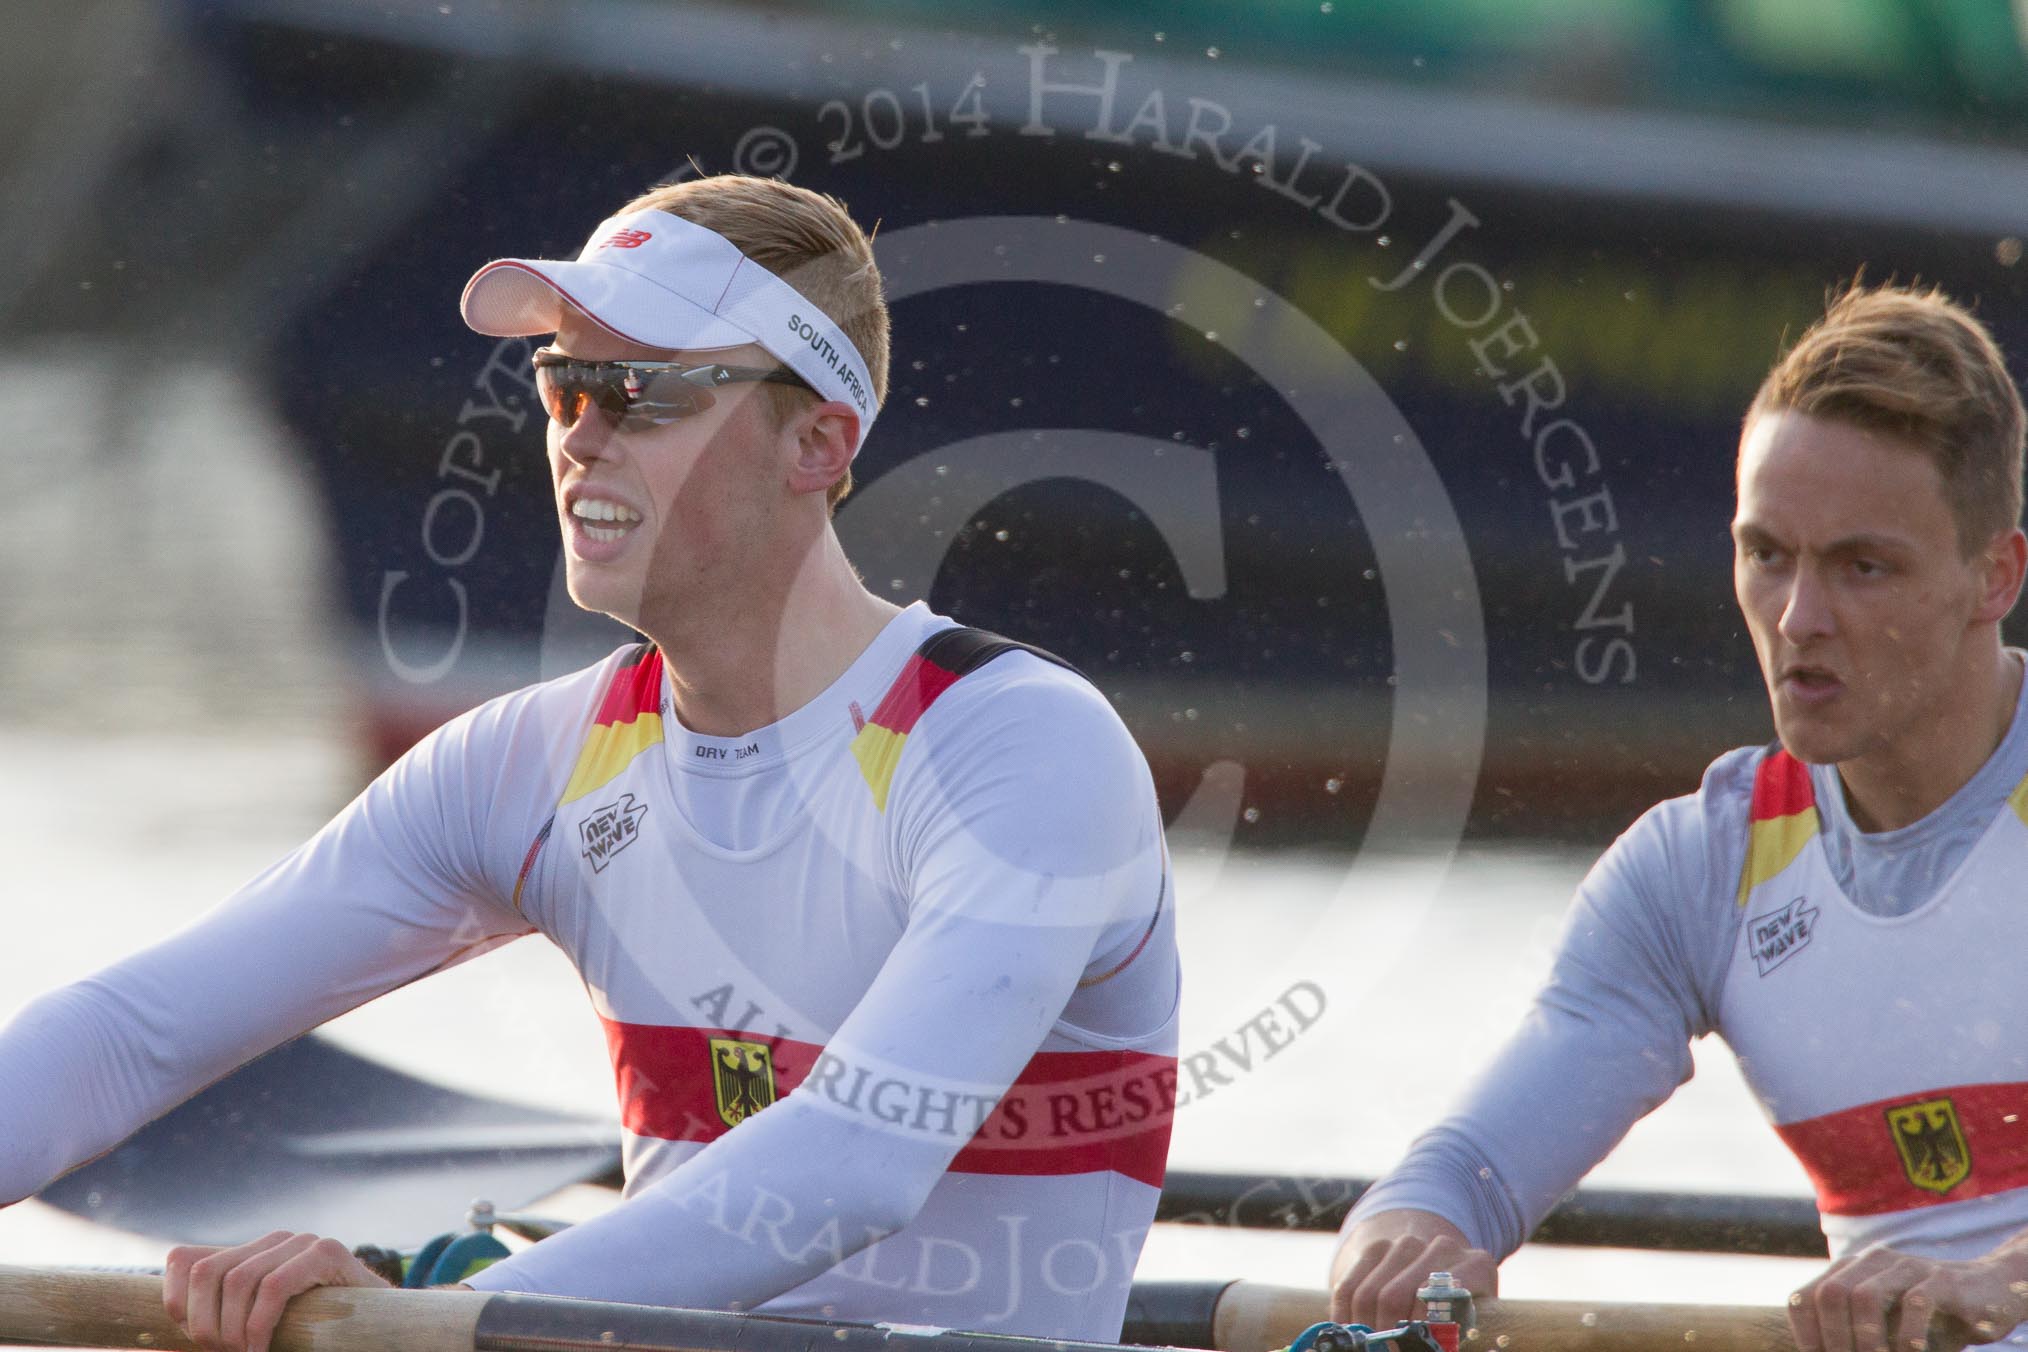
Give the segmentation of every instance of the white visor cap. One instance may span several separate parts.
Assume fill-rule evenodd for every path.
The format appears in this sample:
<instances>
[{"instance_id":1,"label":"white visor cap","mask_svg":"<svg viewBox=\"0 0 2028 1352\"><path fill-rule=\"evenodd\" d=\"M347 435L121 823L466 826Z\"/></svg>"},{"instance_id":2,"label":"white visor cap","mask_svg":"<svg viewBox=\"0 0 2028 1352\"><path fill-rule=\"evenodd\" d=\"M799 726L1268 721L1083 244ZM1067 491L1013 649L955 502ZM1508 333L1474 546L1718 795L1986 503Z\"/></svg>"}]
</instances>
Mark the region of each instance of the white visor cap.
<instances>
[{"instance_id":1,"label":"white visor cap","mask_svg":"<svg viewBox=\"0 0 2028 1352\"><path fill-rule=\"evenodd\" d=\"M551 333L560 328L566 304L619 337L644 346L674 350L711 350L758 343L829 400L841 401L858 412L857 453L878 414L870 373L862 355L831 319L789 285L716 232L666 212L649 209L606 219L596 228L575 261L506 259L486 264L466 283L460 312L471 329L490 336L513 337Z\"/></svg>"}]
</instances>

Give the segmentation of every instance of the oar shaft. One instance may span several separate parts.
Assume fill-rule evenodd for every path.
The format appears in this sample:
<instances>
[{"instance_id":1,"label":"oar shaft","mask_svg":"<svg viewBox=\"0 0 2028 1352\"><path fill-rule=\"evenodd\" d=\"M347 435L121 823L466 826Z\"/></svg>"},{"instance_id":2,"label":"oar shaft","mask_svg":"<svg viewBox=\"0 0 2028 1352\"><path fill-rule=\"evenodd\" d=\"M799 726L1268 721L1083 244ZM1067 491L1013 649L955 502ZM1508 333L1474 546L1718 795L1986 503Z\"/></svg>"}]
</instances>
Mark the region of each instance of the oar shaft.
<instances>
[{"instance_id":1,"label":"oar shaft","mask_svg":"<svg viewBox=\"0 0 2028 1352\"><path fill-rule=\"evenodd\" d=\"M1584 1188L1553 1210L1530 1238L1539 1243L1810 1257L1828 1256L1815 1205L1805 1198ZM1171 1170L1156 1212L1159 1221L1257 1228L1335 1231L1371 1180L1353 1177L1226 1174Z\"/></svg>"},{"instance_id":2,"label":"oar shaft","mask_svg":"<svg viewBox=\"0 0 2028 1352\"><path fill-rule=\"evenodd\" d=\"M479 1316L473 1343L476 1352L559 1352L562 1348L592 1352L789 1352L984 1352L1123 1352L1117 1345L950 1331L908 1331L867 1324L550 1298L515 1294L495 1294Z\"/></svg>"}]
</instances>

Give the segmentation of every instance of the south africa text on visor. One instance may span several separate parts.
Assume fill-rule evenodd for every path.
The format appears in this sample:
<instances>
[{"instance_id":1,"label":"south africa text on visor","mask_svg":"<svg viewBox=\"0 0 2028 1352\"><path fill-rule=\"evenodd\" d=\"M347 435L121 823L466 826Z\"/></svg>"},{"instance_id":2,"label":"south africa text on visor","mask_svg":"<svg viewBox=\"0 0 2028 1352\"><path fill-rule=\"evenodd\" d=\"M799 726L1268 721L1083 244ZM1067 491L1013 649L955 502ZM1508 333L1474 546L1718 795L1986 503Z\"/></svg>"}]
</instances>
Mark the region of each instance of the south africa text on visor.
<instances>
[{"instance_id":1,"label":"south africa text on visor","mask_svg":"<svg viewBox=\"0 0 2028 1352\"><path fill-rule=\"evenodd\" d=\"M462 315L473 330L492 336L529 336L557 331L566 303L621 338L649 347L676 350L709 350L758 343L808 382L826 399L845 403L859 414L858 446L862 446L878 412L868 367L859 351L831 319L782 279L744 255L716 231L652 208L606 219L596 228L576 260L504 259L484 265L468 282L461 301Z\"/></svg>"}]
</instances>

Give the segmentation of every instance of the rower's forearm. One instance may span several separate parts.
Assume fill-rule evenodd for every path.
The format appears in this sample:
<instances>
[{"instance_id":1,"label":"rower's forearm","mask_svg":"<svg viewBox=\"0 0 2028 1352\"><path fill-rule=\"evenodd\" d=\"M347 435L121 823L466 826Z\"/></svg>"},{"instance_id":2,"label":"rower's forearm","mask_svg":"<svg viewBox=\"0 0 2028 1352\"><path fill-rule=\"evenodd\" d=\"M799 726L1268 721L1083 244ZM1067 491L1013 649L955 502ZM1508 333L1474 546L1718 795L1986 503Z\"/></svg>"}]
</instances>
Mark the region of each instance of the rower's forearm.
<instances>
[{"instance_id":1,"label":"rower's forearm","mask_svg":"<svg viewBox=\"0 0 2028 1352\"><path fill-rule=\"evenodd\" d=\"M33 1196L64 1173L112 1147L149 1116L136 1090L143 1081L142 1066L149 1058L131 1029L122 1029L84 984L49 992L27 1005L0 1033L0 1205Z\"/></svg>"},{"instance_id":2,"label":"rower's forearm","mask_svg":"<svg viewBox=\"0 0 2028 1352\"><path fill-rule=\"evenodd\" d=\"M768 1108L614 1209L543 1240L466 1278L473 1288L709 1309L750 1309L807 1282L906 1225L918 1212L944 1165L926 1156L906 1169L871 1166L866 1147L893 1158L910 1152L908 1141L863 1129L795 1094Z\"/></svg>"},{"instance_id":3,"label":"rower's forearm","mask_svg":"<svg viewBox=\"0 0 2028 1352\"><path fill-rule=\"evenodd\" d=\"M1397 1221L1406 1216L1427 1215L1455 1228L1467 1245L1503 1256L1518 1247L1528 1227L1497 1165L1460 1134L1441 1128L1426 1133L1397 1168L1363 1192L1341 1228L1341 1245L1347 1243L1353 1231L1390 1217Z\"/></svg>"},{"instance_id":4,"label":"rower's forearm","mask_svg":"<svg viewBox=\"0 0 2028 1352\"><path fill-rule=\"evenodd\" d=\"M0 1199L12 1201L35 1194L67 1172L112 1149L129 1135L267 1048L305 1030L274 1002L246 998L252 984L242 978L245 926L225 922L216 911L207 920L82 980L46 993L30 1003L0 1033Z\"/></svg>"}]
</instances>

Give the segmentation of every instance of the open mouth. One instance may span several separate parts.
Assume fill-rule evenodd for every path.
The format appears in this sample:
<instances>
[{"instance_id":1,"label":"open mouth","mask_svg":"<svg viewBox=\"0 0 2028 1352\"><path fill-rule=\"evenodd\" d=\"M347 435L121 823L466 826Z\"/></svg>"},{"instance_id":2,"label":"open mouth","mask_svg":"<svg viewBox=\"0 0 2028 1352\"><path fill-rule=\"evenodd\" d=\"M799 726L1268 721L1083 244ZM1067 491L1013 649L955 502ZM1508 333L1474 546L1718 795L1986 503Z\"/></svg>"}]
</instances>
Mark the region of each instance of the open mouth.
<instances>
[{"instance_id":1,"label":"open mouth","mask_svg":"<svg viewBox=\"0 0 2028 1352\"><path fill-rule=\"evenodd\" d=\"M618 540L642 520L641 514L620 503L585 496L570 504L570 514L587 537L593 541L608 542Z\"/></svg>"},{"instance_id":2,"label":"open mouth","mask_svg":"<svg viewBox=\"0 0 2028 1352\"><path fill-rule=\"evenodd\" d=\"M1828 669L1818 666L1799 665L1788 668L1781 675L1779 684L1791 694L1804 698L1819 698L1833 694L1842 689L1842 681Z\"/></svg>"}]
</instances>

